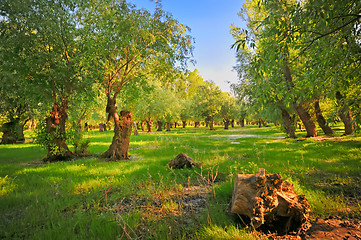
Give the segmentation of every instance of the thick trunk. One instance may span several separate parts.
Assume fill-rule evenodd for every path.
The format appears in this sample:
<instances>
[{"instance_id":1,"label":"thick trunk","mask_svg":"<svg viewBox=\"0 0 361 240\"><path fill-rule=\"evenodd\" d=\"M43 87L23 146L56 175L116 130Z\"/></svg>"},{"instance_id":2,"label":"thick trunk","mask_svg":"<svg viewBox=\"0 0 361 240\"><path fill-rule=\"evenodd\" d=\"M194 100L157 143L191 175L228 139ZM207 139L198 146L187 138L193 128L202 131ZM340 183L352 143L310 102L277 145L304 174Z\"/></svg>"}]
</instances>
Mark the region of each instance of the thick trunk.
<instances>
[{"instance_id":1,"label":"thick trunk","mask_svg":"<svg viewBox=\"0 0 361 240\"><path fill-rule=\"evenodd\" d=\"M99 126L99 132L103 132L107 131L106 124L100 123Z\"/></svg>"},{"instance_id":2,"label":"thick trunk","mask_svg":"<svg viewBox=\"0 0 361 240\"><path fill-rule=\"evenodd\" d=\"M141 128L144 133L145 129L146 122L144 119L141 123Z\"/></svg>"},{"instance_id":3,"label":"thick trunk","mask_svg":"<svg viewBox=\"0 0 361 240\"><path fill-rule=\"evenodd\" d=\"M167 122L167 126L166 131L171 131L171 122Z\"/></svg>"},{"instance_id":4,"label":"thick trunk","mask_svg":"<svg viewBox=\"0 0 361 240\"><path fill-rule=\"evenodd\" d=\"M101 156L110 160L122 160L129 159L128 151L132 125L132 116L131 112L127 111L121 111L119 116L117 112L116 103L116 97L112 98L108 95L106 111L108 114L108 121L113 118L114 122L114 134L112 142L108 150Z\"/></svg>"},{"instance_id":5,"label":"thick trunk","mask_svg":"<svg viewBox=\"0 0 361 240\"><path fill-rule=\"evenodd\" d=\"M281 108L282 119L283 121L283 126L285 130L287 135L291 138L296 138L295 129L294 121L293 120L286 109Z\"/></svg>"},{"instance_id":6,"label":"thick trunk","mask_svg":"<svg viewBox=\"0 0 361 240\"><path fill-rule=\"evenodd\" d=\"M209 123L210 130L214 130L214 122L213 117L211 117Z\"/></svg>"},{"instance_id":7,"label":"thick trunk","mask_svg":"<svg viewBox=\"0 0 361 240\"><path fill-rule=\"evenodd\" d=\"M152 129L152 122L153 121L150 120L146 121L147 128L147 132L150 133Z\"/></svg>"},{"instance_id":8,"label":"thick trunk","mask_svg":"<svg viewBox=\"0 0 361 240\"><path fill-rule=\"evenodd\" d=\"M261 118L261 120L263 127L267 127L267 122L262 120Z\"/></svg>"},{"instance_id":9,"label":"thick trunk","mask_svg":"<svg viewBox=\"0 0 361 240\"><path fill-rule=\"evenodd\" d=\"M187 121L183 120L182 121L183 128L186 128L186 122Z\"/></svg>"},{"instance_id":10,"label":"thick trunk","mask_svg":"<svg viewBox=\"0 0 361 240\"><path fill-rule=\"evenodd\" d=\"M230 122L227 118L227 120L223 120L224 124L224 129L227 130L229 129Z\"/></svg>"},{"instance_id":11,"label":"thick trunk","mask_svg":"<svg viewBox=\"0 0 361 240\"><path fill-rule=\"evenodd\" d=\"M302 104L297 103L297 99L293 99L293 103L294 107L305 127L307 132L307 136L305 137L316 137L317 133L316 126L312 120L309 114L302 105ZM288 89L291 94L293 88L295 87L292 78L290 70L287 64L285 65L284 66L284 73L286 80L288 84Z\"/></svg>"},{"instance_id":12,"label":"thick trunk","mask_svg":"<svg viewBox=\"0 0 361 240\"><path fill-rule=\"evenodd\" d=\"M158 128L157 131L162 131L162 121L157 121Z\"/></svg>"},{"instance_id":13,"label":"thick trunk","mask_svg":"<svg viewBox=\"0 0 361 240\"><path fill-rule=\"evenodd\" d=\"M233 118L231 122L231 127L234 128L235 126L235 120Z\"/></svg>"},{"instance_id":14,"label":"thick trunk","mask_svg":"<svg viewBox=\"0 0 361 240\"><path fill-rule=\"evenodd\" d=\"M129 145L132 127L132 113L128 111L122 110L119 117L118 112L114 112L114 134L112 142L109 149L101 156L112 161L122 160L126 160L130 158L128 153L129 149Z\"/></svg>"},{"instance_id":15,"label":"thick trunk","mask_svg":"<svg viewBox=\"0 0 361 240\"><path fill-rule=\"evenodd\" d=\"M333 135L334 133L332 129L328 126L326 121L322 114L322 111L319 104L319 99L316 99L314 103L315 113L316 113L316 117L318 124L326 135Z\"/></svg>"},{"instance_id":16,"label":"thick trunk","mask_svg":"<svg viewBox=\"0 0 361 240\"><path fill-rule=\"evenodd\" d=\"M138 127L137 122L133 122L134 130L134 134L135 136L140 134L138 132Z\"/></svg>"},{"instance_id":17,"label":"thick trunk","mask_svg":"<svg viewBox=\"0 0 361 240\"><path fill-rule=\"evenodd\" d=\"M245 120L243 119L241 119L240 123L241 127L245 127Z\"/></svg>"},{"instance_id":18,"label":"thick trunk","mask_svg":"<svg viewBox=\"0 0 361 240\"><path fill-rule=\"evenodd\" d=\"M338 90L336 93L336 96L337 102L340 108L339 107L338 115L341 119L344 124L345 130L345 135L349 135L353 133L354 129L353 125L352 123L353 119L351 111L348 106L345 102L344 98Z\"/></svg>"},{"instance_id":19,"label":"thick trunk","mask_svg":"<svg viewBox=\"0 0 361 240\"><path fill-rule=\"evenodd\" d=\"M316 126L312 120L309 114L304 108L302 105L298 104L295 103L294 106L302 122L305 127L307 134L306 138L307 137L316 137L317 135L317 131Z\"/></svg>"},{"instance_id":20,"label":"thick trunk","mask_svg":"<svg viewBox=\"0 0 361 240\"><path fill-rule=\"evenodd\" d=\"M24 124L21 124L19 118L15 118L17 119L13 119L10 122L3 124L2 129L3 134L1 144L13 144L18 142L23 143L25 142L25 140L23 132Z\"/></svg>"},{"instance_id":21,"label":"thick trunk","mask_svg":"<svg viewBox=\"0 0 361 240\"><path fill-rule=\"evenodd\" d=\"M259 128L263 127L262 126L262 119L260 117L258 123Z\"/></svg>"},{"instance_id":22,"label":"thick trunk","mask_svg":"<svg viewBox=\"0 0 361 240\"><path fill-rule=\"evenodd\" d=\"M46 160L50 161L63 160L73 156L73 153L69 149L66 142L66 122L68 118L67 111L67 103L65 100L60 107L56 102L50 114L46 119L46 127L47 133L52 137L48 145L48 152ZM56 147L54 150L54 145Z\"/></svg>"}]
</instances>

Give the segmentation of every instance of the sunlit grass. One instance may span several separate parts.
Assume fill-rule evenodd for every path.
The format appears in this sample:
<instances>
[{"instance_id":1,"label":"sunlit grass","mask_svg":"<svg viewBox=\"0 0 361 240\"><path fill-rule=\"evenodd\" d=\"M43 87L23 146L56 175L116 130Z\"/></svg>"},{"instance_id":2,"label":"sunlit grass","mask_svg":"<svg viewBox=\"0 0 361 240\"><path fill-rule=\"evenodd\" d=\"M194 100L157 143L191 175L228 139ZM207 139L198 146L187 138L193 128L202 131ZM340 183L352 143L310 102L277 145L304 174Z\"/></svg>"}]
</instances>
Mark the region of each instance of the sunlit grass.
<instances>
[{"instance_id":1,"label":"sunlit grass","mask_svg":"<svg viewBox=\"0 0 361 240\"><path fill-rule=\"evenodd\" d=\"M283 134L275 127L259 128L257 126L239 127L226 131L217 126L215 131L210 131L204 127L197 129L191 127L174 129L170 132L143 133L131 137L130 149L131 161L108 162L93 156L68 162L42 163L41 159L46 155L45 151L31 143L0 146L0 238L51 239L57 238L62 239L115 239L127 236L154 239L256 239L260 237L240 226L226 211L232 194L234 174L239 173L243 174L256 173L260 168L264 168L270 173L280 173L281 177L293 183L297 192L306 196L310 203L313 217L327 217L331 215L338 215L346 217L360 217L359 197L361 192L360 159L361 137L338 137L334 139L285 139ZM112 138L112 131L105 132L91 131L85 136L91 140L88 152L101 155L109 146ZM166 164L180 152L187 153L193 160L203 163L202 168L171 170ZM184 202L202 197L199 209L189 209L184 207ZM189 196L188 189L198 189L194 196ZM204 197L207 204L202 203Z\"/></svg>"}]
</instances>

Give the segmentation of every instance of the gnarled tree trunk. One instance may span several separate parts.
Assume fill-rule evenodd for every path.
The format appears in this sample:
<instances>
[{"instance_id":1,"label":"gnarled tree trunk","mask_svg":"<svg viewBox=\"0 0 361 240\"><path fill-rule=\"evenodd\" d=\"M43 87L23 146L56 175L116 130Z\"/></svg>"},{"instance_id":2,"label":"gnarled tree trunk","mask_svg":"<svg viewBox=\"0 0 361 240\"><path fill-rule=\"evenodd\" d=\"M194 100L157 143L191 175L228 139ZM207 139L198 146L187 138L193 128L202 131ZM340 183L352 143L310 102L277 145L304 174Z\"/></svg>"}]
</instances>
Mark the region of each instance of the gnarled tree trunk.
<instances>
[{"instance_id":1,"label":"gnarled tree trunk","mask_svg":"<svg viewBox=\"0 0 361 240\"><path fill-rule=\"evenodd\" d=\"M122 110L119 115L115 111L114 116L114 124L115 122L114 130L114 134L113 138L112 143L109 148L102 156L103 157L108 159L112 161L121 160L126 160L130 158L128 152L132 126L132 114L130 111Z\"/></svg>"},{"instance_id":2,"label":"gnarled tree trunk","mask_svg":"<svg viewBox=\"0 0 361 240\"><path fill-rule=\"evenodd\" d=\"M106 152L102 154L102 157L115 161L118 160L125 160L130 158L128 154L130 138L132 126L132 116L131 112L124 110L120 112L120 115L118 115L116 105L116 95L113 99L108 95L106 111L108 114L108 122L112 117L114 120L114 134L112 142L109 148Z\"/></svg>"},{"instance_id":3,"label":"gnarled tree trunk","mask_svg":"<svg viewBox=\"0 0 361 240\"><path fill-rule=\"evenodd\" d=\"M314 104L314 105L316 116L317 121L319 125L323 131L326 135L333 135L334 133L332 129L328 126L326 121L322 114L322 111L319 104L319 99L315 99Z\"/></svg>"},{"instance_id":4,"label":"gnarled tree trunk","mask_svg":"<svg viewBox=\"0 0 361 240\"><path fill-rule=\"evenodd\" d=\"M215 130L214 127L214 122L213 117L210 117L209 120L210 120L209 123L210 130Z\"/></svg>"},{"instance_id":5,"label":"gnarled tree trunk","mask_svg":"<svg viewBox=\"0 0 361 240\"><path fill-rule=\"evenodd\" d=\"M144 133L145 129L146 121L144 120L142 121L141 122L141 128Z\"/></svg>"},{"instance_id":6,"label":"gnarled tree trunk","mask_svg":"<svg viewBox=\"0 0 361 240\"><path fill-rule=\"evenodd\" d=\"M307 132L307 136L305 137L316 137L317 133L316 126L312 120L309 114L302 105L302 104L297 103L297 99L293 99L293 103L294 107L305 127ZM288 89L291 95L292 90L295 87L292 79L291 72L288 65L286 65L288 64L284 65L284 73L286 80L288 84Z\"/></svg>"},{"instance_id":7,"label":"gnarled tree trunk","mask_svg":"<svg viewBox=\"0 0 361 240\"><path fill-rule=\"evenodd\" d=\"M283 126L287 134L290 138L296 138L295 129L294 121L293 120L286 109L282 108L281 109L282 118L283 122Z\"/></svg>"},{"instance_id":8,"label":"gnarled tree trunk","mask_svg":"<svg viewBox=\"0 0 361 240\"><path fill-rule=\"evenodd\" d=\"M66 122L68 118L67 111L68 106L65 100L60 106L55 102L52 110L49 115L46 119L46 128L47 132L51 136L51 143L49 143L47 156L44 160L52 161L61 160L68 158L73 156L73 153L69 149L66 142ZM55 152L54 150L53 145L57 146Z\"/></svg>"},{"instance_id":9,"label":"gnarled tree trunk","mask_svg":"<svg viewBox=\"0 0 361 240\"><path fill-rule=\"evenodd\" d=\"M171 131L171 122L167 122L166 125L166 131Z\"/></svg>"},{"instance_id":10,"label":"gnarled tree trunk","mask_svg":"<svg viewBox=\"0 0 361 240\"><path fill-rule=\"evenodd\" d=\"M339 108L338 115L341 119L344 124L345 130L345 135L349 135L353 133L354 129L353 125L352 123L353 119L351 111L349 107L345 102L345 100L341 93L338 90L336 93L337 104L338 102Z\"/></svg>"},{"instance_id":11,"label":"gnarled tree trunk","mask_svg":"<svg viewBox=\"0 0 361 240\"><path fill-rule=\"evenodd\" d=\"M245 121L243 117L240 121L240 125L241 127L245 127Z\"/></svg>"},{"instance_id":12,"label":"gnarled tree trunk","mask_svg":"<svg viewBox=\"0 0 361 240\"><path fill-rule=\"evenodd\" d=\"M25 140L23 132L24 124L20 123L20 119L18 118L14 118L16 119L12 119L10 122L3 124L3 125L1 129L3 133L1 144L13 144L19 142L23 143Z\"/></svg>"},{"instance_id":13,"label":"gnarled tree trunk","mask_svg":"<svg viewBox=\"0 0 361 240\"><path fill-rule=\"evenodd\" d=\"M186 128L186 121L184 120L182 120L182 127L185 128Z\"/></svg>"},{"instance_id":14,"label":"gnarled tree trunk","mask_svg":"<svg viewBox=\"0 0 361 240\"><path fill-rule=\"evenodd\" d=\"M157 131L162 131L162 121L157 121L157 125L158 127Z\"/></svg>"},{"instance_id":15,"label":"gnarled tree trunk","mask_svg":"<svg viewBox=\"0 0 361 240\"><path fill-rule=\"evenodd\" d=\"M230 122L227 118L227 120L223 120L224 124L224 129L227 130L229 129Z\"/></svg>"},{"instance_id":16,"label":"gnarled tree trunk","mask_svg":"<svg viewBox=\"0 0 361 240\"><path fill-rule=\"evenodd\" d=\"M147 120L146 123L147 127L147 131L149 134L152 130L152 125L153 121L151 120Z\"/></svg>"},{"instance_id":17,"label":"gnarled tree trunk","mask_svg":"<svg viewBox=\"0 0 361 240\"><path fill-rule=\"evenodd\" d=\"M134 134L135 136L140 134L138 132L138 127L137 122L133 122L134 130Z\"/></svg>"}]
</instances>

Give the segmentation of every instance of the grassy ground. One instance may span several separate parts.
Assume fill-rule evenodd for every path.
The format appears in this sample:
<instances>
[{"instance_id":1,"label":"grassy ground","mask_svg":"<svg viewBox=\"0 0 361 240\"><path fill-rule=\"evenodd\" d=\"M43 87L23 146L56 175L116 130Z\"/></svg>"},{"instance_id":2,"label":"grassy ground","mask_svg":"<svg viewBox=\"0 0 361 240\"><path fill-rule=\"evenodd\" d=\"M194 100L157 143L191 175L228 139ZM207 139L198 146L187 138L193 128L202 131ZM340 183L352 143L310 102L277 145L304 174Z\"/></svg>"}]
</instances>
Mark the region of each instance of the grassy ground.
<instances>
[{"instance_id":1,"label":"grassy ground","mask_svg":"<svg viewBox=\"0 0 361 240\"><path fill-rule=\"evenodd\" d=\"M283 178L293 183L297 192L305 195L311 204L312 218L335 215L347 218L361 218L360 198L361 194L361 137L337 137L329 139L285 139L283 134L275 127L260 128L251 126L244 128L237 127L227 131L217 128L215 132L202 128L174 129L170 132L152 133L143 133L138 136L132 136L130 147L131 161L109 162L93 157L74 161L43 164L40 160L46 153L33 143L0 146L0 238L7 239L202 239L261 239L261 236L245 227L233 217L227 214L228 205L231 199L234 173L256 173L260 168L264 168L270 173L280 173ZM184 152L195 160L203 163L203 168L174 170L168 168L166 164L180 152ZM93 131L86 136L91 139L90 153L103 153L108 147L112 138L112 132L101 133Z\"/></svg>"}]
</instances>

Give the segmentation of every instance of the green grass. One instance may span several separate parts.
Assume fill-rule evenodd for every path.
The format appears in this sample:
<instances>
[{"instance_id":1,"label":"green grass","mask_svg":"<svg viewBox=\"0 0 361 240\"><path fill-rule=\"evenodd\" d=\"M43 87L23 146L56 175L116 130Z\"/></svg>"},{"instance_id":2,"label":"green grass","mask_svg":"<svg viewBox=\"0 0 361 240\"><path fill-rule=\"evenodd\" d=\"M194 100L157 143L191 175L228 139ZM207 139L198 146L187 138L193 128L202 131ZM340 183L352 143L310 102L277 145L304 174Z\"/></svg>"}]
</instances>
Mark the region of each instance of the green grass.
<instances>
[{"instance_id":1,"label":"green grass","mask_svg":"<svg viewBox=\"0 0 361 240\"><path fill-rule=\"evenodd\" d=\"M131 161L109 162L93 157L73 161L42 164L41 158L45 156L45 151L32 143L0 146L0 238L11 239L132 239L139 237L146 239L262 239L262 237L242 226L234 217L227 214L227 208L231 198L234 174L239 173L256 173L260 168L264 168L270 173L280 173L283 178L293 183L297 192L306 196L310 203L312 218L334 215L350 218L360 218L361 170L361 137L338 137L330 140L314 139L284 139L282 133L275 127L259 128L254 125L243 128L238 127L226 131L218 127L214 132L203 128L174 129L170 132L152 133L142 133L138 136L132 136L130 147ZM100 133L92 130L86 135L91 141L89 149L90 153L102 153L109 147L112 137L112 132ZM168 168L166 164L180 152L186 153L196 161L203 163L203 168L174 170ZM194 199L201 202L198 208L186 208L185 203ZM189 192L199 186L207 186L205 193Z\"/></svg>"}]
</instances>

